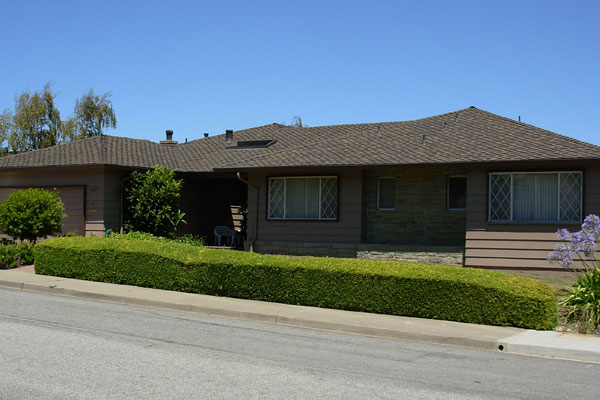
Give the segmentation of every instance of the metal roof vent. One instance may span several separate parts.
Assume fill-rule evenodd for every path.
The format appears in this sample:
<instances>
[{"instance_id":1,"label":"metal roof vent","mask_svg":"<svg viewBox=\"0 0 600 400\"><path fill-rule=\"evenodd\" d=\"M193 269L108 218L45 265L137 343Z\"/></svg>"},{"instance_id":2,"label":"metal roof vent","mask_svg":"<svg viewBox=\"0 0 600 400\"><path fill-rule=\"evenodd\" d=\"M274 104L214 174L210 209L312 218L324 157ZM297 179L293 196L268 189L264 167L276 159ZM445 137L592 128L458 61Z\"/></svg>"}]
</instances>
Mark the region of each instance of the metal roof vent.
<instances>
[{"instance_id":1,"label":"metal roof vent","mask_svg":"<svg viewBox=\"0 0 600 400\"><path fill-rule=\"evenodd\" d=\"M160 144L177 144L178 142L173 140L173 131L171 130L166 130L166 140L162 141L160 141Z\"/></svg>"},{"instance_id":2,"label":"metal roof vent","mask_svg":"<svg viewBox=\"0 0 600 400\"><path fill-rule=\"evenodd\" d=\"M233 130L226 130L225 139L225 141L229 143L232 142L233 142Z\"/></svg>"}]
</instances>

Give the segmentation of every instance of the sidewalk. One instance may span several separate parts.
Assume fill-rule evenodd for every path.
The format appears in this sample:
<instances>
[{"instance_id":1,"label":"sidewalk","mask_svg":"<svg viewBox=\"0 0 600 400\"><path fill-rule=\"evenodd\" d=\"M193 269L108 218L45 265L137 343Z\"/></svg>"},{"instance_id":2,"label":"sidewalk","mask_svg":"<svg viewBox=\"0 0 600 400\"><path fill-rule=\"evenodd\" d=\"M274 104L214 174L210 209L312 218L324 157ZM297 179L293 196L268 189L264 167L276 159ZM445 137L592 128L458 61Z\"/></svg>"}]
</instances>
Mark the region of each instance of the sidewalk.
<instances>
[{"instance_id":1,"label":"sidewalk","mask_svg":"<svg viewBox=\"0 0 600 400\"><path fill-rule=\"evenodd\" d=\"M600 338L584 335L569 334L549 331L536 331L517 328L492 326L357 312L219 297L79 280L32 274L31 267L15 270L0 270L0 287L127 304L131 305L205 314L215 316L243 319L260 322L370 336L459 346L521 354L585 361L600 362Z\"/></svg>"}]
</instances>

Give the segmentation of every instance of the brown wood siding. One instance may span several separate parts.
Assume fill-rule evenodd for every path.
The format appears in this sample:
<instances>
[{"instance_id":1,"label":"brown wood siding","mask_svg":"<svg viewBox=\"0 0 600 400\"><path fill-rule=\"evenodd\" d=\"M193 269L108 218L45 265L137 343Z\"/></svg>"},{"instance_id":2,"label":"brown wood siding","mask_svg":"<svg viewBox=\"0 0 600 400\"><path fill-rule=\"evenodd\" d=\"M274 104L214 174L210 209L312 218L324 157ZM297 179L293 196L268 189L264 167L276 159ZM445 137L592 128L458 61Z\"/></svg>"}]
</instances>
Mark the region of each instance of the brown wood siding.
<instances>
[{"instance_id":1,"label":"brown wood siding","mask_svg":"<svg viewBox=\"0 0 600 400\"><path fill-rule=\"evenodd\" d=\"M545 259L558 242L556 235L557 229L566 228L574 232L580 229L580 223L488 223L488 173L499 170L516 172L523 171L558 171L568 169L576 169L584 172L584 181L583 216L593 213L600 214L600 164L596 162L564 163L556 164L547 163L525 164L519 166L491 165L487 167L475 167L469 169L467 181L467 226L465 246L465 266L480 267L518 269L549 269L562 270L559 264L551 264Z\"/></svg>"},{"instance_id":2,"label":"brown wood siding","mask_svg":"<svg viewBox=\"0 0 600 400\"><path fill-rule=\"evenodd\" d=\"M292 174L281 173L276 171L264 172L251 172L248 179L251 184L248 189L248 240L255 238L255 222L253 213L255 212L257 196L256 187L259 187L258 198L258 240L267 241L314 242L347 243L360 243L361 239L362 187L362 170L355 169L341 171L321 170L312 170L296 171ZM329 175L337 175L339 188L338 199L338 219L334 221L317 221L267 220L267 177L282 176L292 176L294 175L314 176Z\"/></svg>"},{"instance_id":3,"label":"brown wood siding","mask_svg":"<svg viewBox=\"0 0 600 400\"><path fill-rule=\"evenodd\" d=\"M60 197L64 204L66 217L62 220L62 233L74 232L80 235L85 235L84 195L85 188L81 186L77 187L58 187L57 189Z\"/></svg>"}]
</instances>

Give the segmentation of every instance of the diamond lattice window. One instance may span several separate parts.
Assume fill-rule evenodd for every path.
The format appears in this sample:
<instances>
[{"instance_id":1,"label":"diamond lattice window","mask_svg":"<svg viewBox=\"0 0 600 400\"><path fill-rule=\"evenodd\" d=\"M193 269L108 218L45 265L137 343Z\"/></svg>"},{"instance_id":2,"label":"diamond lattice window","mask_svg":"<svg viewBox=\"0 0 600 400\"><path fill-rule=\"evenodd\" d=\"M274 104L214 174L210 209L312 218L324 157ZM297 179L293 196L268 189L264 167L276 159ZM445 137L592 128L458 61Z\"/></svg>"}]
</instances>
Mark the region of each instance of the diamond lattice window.
<instances>
[{"instance_id":1,"label":"diamond lattice window","mask_svg":"<svg viewBox=\"0 0 600 400\"><path fill-rule=\"evenodd\" d=\"M269 179L269 218L284 218L285 184L285 179Z\"/></svg>"},{"instance_id":2,"label":"diamond lattice window","mask_svg":"<svg viewBox=\"0 0 600 400\"><path fill-rule=\"evenodd\" d=\"M574 173L561 173L559 177L560 179L560 221L573 221L577 222L581 220L582 208L582 182L581 184L582 174L578 172Z\"/></svg>"},{"instance_id":3,"label":"diamond lattice window","mask_svg":"<svg viewBox=\"0 0 600 400\"><path fill-rule=\"evenodd\" d=\"M333 220L337 219L338 186L336 176L311 176L309 177L283 177L269 178L268 187L269 191L268 196L269 203L268 208L269 219L303 219L326 220Z\"/></svg>"},{"instance_id":4,"label":"diamond lattice window","mask_svg":"<svg viewBox=\"0 0 600 400\"><path fill-rule=\"evenodd\" d=\"M494 174L490 176L490 221L511 221L511 189L512 175L508 174Z\"/></svg>"},{"instance_id":5,"label":"diamond lattice window","mask_svg":"<svg viewBox=\"0 0 600 400\"><path fill-rule=\"evenodd\" d=\"M495 222L507 221L524 222L581 222L582 208L582 172L541 172L539 173L491 173L489 179L489 220Z\"/></svg>"},{"instance_id":6,"label":"diamond lattice window","mask_svg":"<svg viewBox=\"0 0 600 400\"><path fill-rule=\"evenodd\" d=\"M320 215L322 219L336 219L337 215L337 178L333 177L328 177L326 178L321 178L321 211Z\"/></svg>"}]
</instances>

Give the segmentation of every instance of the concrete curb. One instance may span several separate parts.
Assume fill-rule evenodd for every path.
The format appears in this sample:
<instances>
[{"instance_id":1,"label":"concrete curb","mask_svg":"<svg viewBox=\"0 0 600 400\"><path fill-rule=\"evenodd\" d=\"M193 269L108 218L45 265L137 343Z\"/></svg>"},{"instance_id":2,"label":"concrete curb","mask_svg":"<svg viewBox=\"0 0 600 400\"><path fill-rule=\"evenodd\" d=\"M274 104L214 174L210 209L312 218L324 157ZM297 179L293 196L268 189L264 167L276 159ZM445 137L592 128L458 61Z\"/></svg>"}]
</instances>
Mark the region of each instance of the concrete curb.
<instances>
[{"instance_id":1,"label":"concrete curb","mask_svg":"<svg viewBox=\"0 0 600 400\"><path fill-rule=\"evenodd\" d=\"M136 306L194 313L282 325L391 339L396 339L498 351L509 353L550 357L582 361L600 362L600 338L576 336L566 337L558 332L545 332L506 327L479 325L447 321L433 320L311 307L176 292L154 289L54 277L9 270L0 272L0 287L49 294L126 304Z\"/></svg>"},{"instance_id":2,"label":"concrete curb","mask_svg":"<svg viewBox=\"0 0 600 400\"><path fill-rule=\"evenodd\" d=\"M600 338L591 336L587 336L549 331L527 331L511 337L500 343L506 352L517 354L532 355L573 360L587 361L600 363Z\"/></svg>"},{"instance_id":3,"label":"concrete curb","mask_svg":"<svg viewBox=\"0 0 600 400\"><path fill-rule=\"evenodd\" d=\"M368 325L352 324L314 318L304 318L285 315L275 312L258 312L235 310L224 308L155 300L64 288L57 285L22 283L0 280L0 287L23 290L40 293L111 302L143 307L157 308L167 310L197 313L213 316L247 320L251 321L320 330L382 338L406 340L489 350L498 350L498 340L494 338L476 338L454 335L414 332ZM349 313L356 315L364 314L371 315L367 313L337 310L330 311ZM235 301L262 303L250 300L234 299ZM330 310L326 309L315 308L315 312ZM298 306L281 305L289 307L306 307ZM448 321L437 321L449 323L460 324Z\"/></svg>"}]
</instances>

